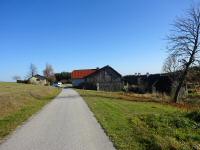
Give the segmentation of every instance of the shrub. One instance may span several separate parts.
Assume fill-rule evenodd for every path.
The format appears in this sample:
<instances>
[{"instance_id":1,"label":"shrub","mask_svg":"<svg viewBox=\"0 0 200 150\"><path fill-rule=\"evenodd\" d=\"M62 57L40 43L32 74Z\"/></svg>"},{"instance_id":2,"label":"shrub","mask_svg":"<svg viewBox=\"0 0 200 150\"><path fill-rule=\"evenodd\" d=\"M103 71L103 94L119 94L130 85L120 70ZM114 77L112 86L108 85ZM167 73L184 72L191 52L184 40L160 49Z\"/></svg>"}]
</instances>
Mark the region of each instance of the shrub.
<instances>
[{"instance_id":1,"label":"shrub","mask_svg":"<svg viewBox=\"0 0 200 150\"><path fill-rule=\"evenodd\" d=\"M145 146L145 149L148 150L162 150L162 148L154 137L143 137L145 138L141 138L140 143Z\"/></svg>"},{"instance_id":2,"label":"shrub","mask_svg":"<svg viewBox=\"0 0 200 150\"><path fill-rule=\"evenodd\" d=\"M178 116L174 116L174 117L170 119L170 124L173 126L177 128L184 128L193 127L194 125L195 124L188 119L183 117Z\"/></svg>"},{"instance_id":3,"label":"shrub","mask_svg":"<svg viewBox=\"0 0 200 150\"><path fill-rule=\"evenodd\" d=\"M193 120L198 123L200 123L200 110L195 111L191 112L186 115L188 118Z\"/></svg>"}]
</instances>

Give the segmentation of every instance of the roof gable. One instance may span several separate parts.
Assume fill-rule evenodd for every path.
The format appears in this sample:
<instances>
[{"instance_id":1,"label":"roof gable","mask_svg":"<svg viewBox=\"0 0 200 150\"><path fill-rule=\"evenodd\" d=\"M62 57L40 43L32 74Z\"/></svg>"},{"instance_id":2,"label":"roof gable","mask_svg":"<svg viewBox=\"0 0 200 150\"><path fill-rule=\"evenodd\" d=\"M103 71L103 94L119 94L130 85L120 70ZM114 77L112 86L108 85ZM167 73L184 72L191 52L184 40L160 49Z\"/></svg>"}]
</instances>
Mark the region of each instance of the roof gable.
<instances>
[{"instance_id":1,"label":"roof gable","mask_svg":"<svg viewBox=\"0 0 200 150\"><path fill-rule=\"evenodd\" d=\"M120 73L119 73L111 67L108 65L106 66L102 67L104 68L99 69L93 73L85 77L90 77L97 74L101 71L109 68L110 69L114 72L121 78L122 77Z\"/></svg>"}]
</instances>

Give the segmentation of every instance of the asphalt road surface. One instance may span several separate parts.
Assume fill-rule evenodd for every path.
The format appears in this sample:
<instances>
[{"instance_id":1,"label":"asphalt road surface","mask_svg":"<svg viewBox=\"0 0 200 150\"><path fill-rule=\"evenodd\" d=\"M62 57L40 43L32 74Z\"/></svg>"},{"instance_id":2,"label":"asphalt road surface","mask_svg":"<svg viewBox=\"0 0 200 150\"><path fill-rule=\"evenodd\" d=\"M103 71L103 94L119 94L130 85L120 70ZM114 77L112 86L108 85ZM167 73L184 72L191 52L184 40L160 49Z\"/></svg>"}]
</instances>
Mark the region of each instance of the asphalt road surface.
<instances>
[{"instance_id":1,"label":"asphalt road surface","mask_svg":"<svg viewBox=\"0 0 200 150\"><path fill-rule=\"evenodd\" d=\"M59 96L50 103L44 107L41 111L20 127L6 140L0 145L0 150L115 150L115 149L109 139L105 134L103 130L96 120L86 104L82 98L78 94L78 93L71 89L63 89Z\"/></svg>"}]
</instances>

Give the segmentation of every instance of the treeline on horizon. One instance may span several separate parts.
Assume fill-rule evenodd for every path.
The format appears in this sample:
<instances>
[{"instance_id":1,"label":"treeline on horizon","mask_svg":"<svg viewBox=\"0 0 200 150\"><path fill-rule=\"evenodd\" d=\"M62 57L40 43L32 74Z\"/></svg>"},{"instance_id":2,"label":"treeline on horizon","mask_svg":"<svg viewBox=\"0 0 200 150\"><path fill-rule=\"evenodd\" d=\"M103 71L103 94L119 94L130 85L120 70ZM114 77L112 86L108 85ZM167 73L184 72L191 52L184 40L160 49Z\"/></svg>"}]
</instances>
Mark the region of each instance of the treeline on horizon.
<instances>
[{"instance_id":1,"label":"treeline on horizon","mask_svg":"<svg viewBox=\"0 0 200 150\"><path fill-rule=\"evenodd\" d=\"M56 73L54 74L55 76L56 81L58 82L67 83L71 83L71 72L62 72L60 73Z\"/></svg>"}]
</instances>

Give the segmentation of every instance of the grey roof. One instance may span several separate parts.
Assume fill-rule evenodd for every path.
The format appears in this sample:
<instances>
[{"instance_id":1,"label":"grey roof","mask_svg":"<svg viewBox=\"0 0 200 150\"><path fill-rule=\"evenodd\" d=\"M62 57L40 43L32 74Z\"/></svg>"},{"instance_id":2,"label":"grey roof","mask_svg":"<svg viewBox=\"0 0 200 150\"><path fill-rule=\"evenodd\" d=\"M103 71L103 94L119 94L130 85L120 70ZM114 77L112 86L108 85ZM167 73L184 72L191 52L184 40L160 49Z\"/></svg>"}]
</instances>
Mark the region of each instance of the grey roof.
<instances>
[{"instance_id":1,"label":"grey roof","mask_svg":"<svg viewBox=\"0 0 200 150\"><path fill-rule=\"evenodd\" d=\"M46 80L46 77L44 76L42 76L38 74L36 75L32 76L41 80Z\"/></svg>"}]
</instances>

